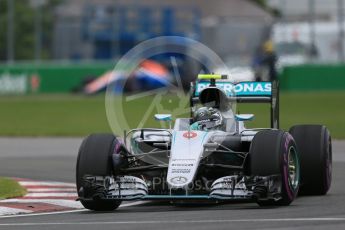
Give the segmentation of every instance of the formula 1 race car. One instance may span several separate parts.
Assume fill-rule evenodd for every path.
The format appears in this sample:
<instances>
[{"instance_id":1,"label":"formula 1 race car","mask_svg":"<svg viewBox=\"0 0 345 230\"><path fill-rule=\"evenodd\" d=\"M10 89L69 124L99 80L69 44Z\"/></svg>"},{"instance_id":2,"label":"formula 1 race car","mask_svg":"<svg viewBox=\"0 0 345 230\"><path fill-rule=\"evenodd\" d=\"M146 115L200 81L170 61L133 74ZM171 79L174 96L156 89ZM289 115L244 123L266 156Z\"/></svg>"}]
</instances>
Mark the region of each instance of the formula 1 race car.
<instances>
[{"instance_id":1,"label":"formula 1 race car","mask_svg":"<svg viewBox=\"0 0 345 230\"><path fill-rule=\"evenodd\" d=\"M327 128L322 125L295 125L287 132L279 129L279 91L277 82L243 82L232 84L225 75L199 75L197 81L191 84L191 118L176 118L173 128L165 129L144 128L131 130L125 133L123 141L111 134L92 134L85 138L80 147L77 161L76 178L79 200L86 209L103 211L116 209L122 201L139 200L165 200L173 203L206 201L215 202L230 200L243 200L256 202L261 206L274 206L289 205L298 194L311 195L325 195L330 188L332 172L332 156L331 137ZM254 118L254 114L235 114L232 106L236 103L271 103L271 128L263 128L247 129L243 123ZM155 118L160 121L173 122L170 114L156 114Z\"/></svg>"}]
</instances>

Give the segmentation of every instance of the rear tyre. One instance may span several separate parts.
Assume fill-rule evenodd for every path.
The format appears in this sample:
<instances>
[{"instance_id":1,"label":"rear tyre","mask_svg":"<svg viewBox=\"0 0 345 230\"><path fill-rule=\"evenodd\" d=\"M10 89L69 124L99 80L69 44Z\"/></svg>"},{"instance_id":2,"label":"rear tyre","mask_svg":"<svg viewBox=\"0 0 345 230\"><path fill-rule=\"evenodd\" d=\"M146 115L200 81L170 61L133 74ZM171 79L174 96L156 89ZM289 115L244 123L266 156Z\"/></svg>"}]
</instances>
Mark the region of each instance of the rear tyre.
<instances>
[{"instance_id":1,"label":"rear tyre","mask_svg":"<svg viewBox=\"0 0 345 230\"><path fill-rule=\"evenodd\" d=\"M332 175L332 145L330 133L326 127L321 125L297 125L292 127L289 131L294 138L296 142L299 153L300 151L301 173L301 182L300 195L325 195L328 191L331 185Z\"/></svg>"},{"instance_id":2,"label":"rear tyre","mask_svg":"<svg viewBox=\"0 0 345 230\"><path fill-rule=\"evenodd\" d=\"M76 182L78 194L79 198L83 196L82 188L83 184L83 178L85 175L112 176L112 167L111 158L114 151L116 140L115 136L110 134L92 134L85 138L80 146L77 160L76 173ZM111 201L99 199L95 200L81 200L82 205L87 209L98 211L111 211L116 209L121 203L121 201Z\"/></svg>"},{"instance_id":3,"label":"rear tyre","mask_svg":"<svg viewBox=\"0 0 345 230\"><path fill-rule=\"evenodd\" d=\"M249 151L250 157L250 165L251 175L258 176L265 176L280 175L281 199L277 200L269 199L270 200L257 198L257 202L260 206L275 205L288 205L296 198L299 188L299 177L300 171L299 158L295 142L293 138L289 133L279 130L267 130L257 133L254 137Z\"/></svg>"}]
</instances>

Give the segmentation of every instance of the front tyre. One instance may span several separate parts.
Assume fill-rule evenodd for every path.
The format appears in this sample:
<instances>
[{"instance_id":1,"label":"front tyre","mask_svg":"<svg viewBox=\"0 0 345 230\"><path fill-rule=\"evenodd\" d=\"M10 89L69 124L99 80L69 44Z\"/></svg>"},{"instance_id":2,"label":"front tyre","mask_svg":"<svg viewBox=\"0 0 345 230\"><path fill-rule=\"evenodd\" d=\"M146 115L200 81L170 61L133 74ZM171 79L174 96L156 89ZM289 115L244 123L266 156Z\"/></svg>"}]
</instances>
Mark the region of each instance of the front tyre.
<instances>
[{"instance_id":1,"label":"front tyre","mask_svg":"<svg viewBox=\"0 0 345 230\"><path fill-rule=\"evenodd\" d=\"M330 134L327 128L321 125L297 125L292 127L289 131L295 140L300 153L301 165L301 184L300 195L325 195L328 191L331 185L332 175L332 143Z\"/></svg>"},{"instance_id":2,"label":"front tyre","mask_svg":"<svg viewBox=\"0 0 345 230\"><path fill-rule=\"evenodd\" d=\"M261 206L274 205L288 205L296 198L299 189L300 175L300 170L299 157L294 139L289 133L279 130L267 130L257 133L254 137L250 149L250 165L251 175L264 177L269 176L278 175L281 189L280 196L281 198L277 200L271 199L257 199L257 203Z\"/></svg>"},{"instance_id":3,"label":"front tyre","mask_svg":"<svg viewBox=\"0 0 345 230\"><path fill-rule=\"evenodd\" d=\"M83 196L83 179L85 175L110 176L112 175L112 167L111 158L115 148L116 140L115 136L110 134L92 134L84 139L79 149L77 161L76 172L76 182L78 194L79 198ZM85 200L81 199L82 205L87 209L98 211L111 211L116 209L121 203L120 201L102 200L103 199L91 200Z\"/></svg>"}]
</instances>

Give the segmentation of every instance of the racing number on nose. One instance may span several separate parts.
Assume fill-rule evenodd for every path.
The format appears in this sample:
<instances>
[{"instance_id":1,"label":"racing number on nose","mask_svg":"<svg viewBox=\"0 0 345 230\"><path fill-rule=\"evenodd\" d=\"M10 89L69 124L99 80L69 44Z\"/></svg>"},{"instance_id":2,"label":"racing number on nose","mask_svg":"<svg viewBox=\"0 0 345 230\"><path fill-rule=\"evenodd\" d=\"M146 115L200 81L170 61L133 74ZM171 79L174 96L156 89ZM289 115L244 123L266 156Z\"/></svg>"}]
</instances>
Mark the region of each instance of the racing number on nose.
<instances>
[{"instance_id":1,"label":"racing number on nose","mask_svg":"<svg viewBox=\"0 0 345 230\"><path fill-rule=\"evenodd\" d=\"M197 136L197 133L196 132L192 132L188 131L189 132L185 132L183 135L183 137L188 138L193 138Z\"/></svg>"}]
</instances>

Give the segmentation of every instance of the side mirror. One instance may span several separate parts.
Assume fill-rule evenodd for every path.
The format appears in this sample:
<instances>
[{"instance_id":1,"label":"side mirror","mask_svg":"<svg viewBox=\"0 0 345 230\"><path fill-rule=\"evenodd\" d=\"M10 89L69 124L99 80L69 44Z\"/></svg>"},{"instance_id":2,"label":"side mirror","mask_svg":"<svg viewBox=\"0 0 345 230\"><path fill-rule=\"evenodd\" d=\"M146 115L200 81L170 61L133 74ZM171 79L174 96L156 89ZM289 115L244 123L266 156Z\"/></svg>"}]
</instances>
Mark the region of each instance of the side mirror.
<instances>
[{"instance_id":1,"label":"side mirror","mask_svg":"<svg viewBox=\"0 0 345 230\"><path fill-rule=\"evenodd\" d=\"M236 121L249 121L254 119L254 114L236 114L235 117Z\"/></svg>"},{"instance_id":2,"label":"side mirror","mask_svg":"<svg viewBox=\"0 0 345 230\"><path fill-rule=\"evenodd\" d=\"M154 116L156 120L163 121L172 121L172 115L170 114L155 114Z\"/></svg>"},{"instance_id":3,"label":"side mirror","mask_svg":"<svg viewBox=\"0 0 345 230\"><path fill-rule=\"evenodd\" d=\"M169 129L171 129L172 115L170 114L155 114L154 116L157 121L165 121L169 122Z\"/></svg>"}]
</instances>

